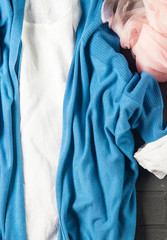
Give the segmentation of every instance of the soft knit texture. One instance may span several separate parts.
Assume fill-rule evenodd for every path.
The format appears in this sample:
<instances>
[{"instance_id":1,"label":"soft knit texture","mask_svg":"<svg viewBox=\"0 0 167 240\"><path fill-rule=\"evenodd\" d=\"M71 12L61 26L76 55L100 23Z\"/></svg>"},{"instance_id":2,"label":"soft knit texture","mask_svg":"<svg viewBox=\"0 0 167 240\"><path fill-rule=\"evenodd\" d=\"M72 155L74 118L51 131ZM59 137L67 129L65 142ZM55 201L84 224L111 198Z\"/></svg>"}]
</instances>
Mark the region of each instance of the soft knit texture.
<instances>
[{"instance_id":1,"label":"soft knit texture","mask_svg":"<svg viewBox=\"0 0 167 240\"><path fill-rule=\"evenodd\" d=\"M138 166L136 161L133 156L134 152L134 138L131 130L136 129L140 134L143 139L147 142L153 141L167 134L167 129L163 129L163 103L159 87L155 79L149 73L136 74L132 74L128 68L128 64L124 57L120 54L120 45L119 38L109 29L107 25L102 25L101 18L101 14L102 0L93 0L87 1L81 0L81 4L83 15L78 29L77 38L77 44L67 84L64 101L63 132L62 144L56 183L57 200L60 223L60 229L59 240L83 240L87 239L92 240L119 240L134 240L135 236L136 220L136 205L135 184L138 174Z\"/></svg>"},{"instance_id":2,"label":"soft knit texture","mask_svg":"<svg viewBox=\"0 0 167 240\"><path fill-rule=\"evenodd\" d=\"M105 0L103 4L102 11L102 18L103 22L109 22L109 27L113 29L119 36L121 45L124 48L131 48L133 54L136 60L136 65L139 72L144 71L148 72L154 76L158 82L163 82L167 81L167 24L166 20L167 8L167 1L161 0L112 0Z\"/></svg>"},{"instance_id":3,"label":"soft knit texture","mask_svg":"<svg viewBox=\"0 0 167 240\"><path fill-rule=\"evenodd\" d=\"M23 178L20 133L20 128L19 83L19 69L21 46L21 41L20 43L21 35L25 0L0 0L0 49L1 53L0 62L0 240L26 240L25 210L24 205Z\"/></svg>"},{"instance_id":4,"label":"soft knit texture","mask_svg":"<svg viewBox=\"0 0 167 240\"><path fill-rule=\"evenodd\" d=\"M63 100L66 82L75 44L75 33L81 14L79 0L27 0L26 2L24 23L22 36L23 46L21 66L20 89L21 115L21 134L23 158L24 174L25 204L26 210L27 236L29 240L53 240L57 239L58 229L59 229L55 189L56 175L60 149L61 145L62 125Z\"/></svg>"}]
</instances>

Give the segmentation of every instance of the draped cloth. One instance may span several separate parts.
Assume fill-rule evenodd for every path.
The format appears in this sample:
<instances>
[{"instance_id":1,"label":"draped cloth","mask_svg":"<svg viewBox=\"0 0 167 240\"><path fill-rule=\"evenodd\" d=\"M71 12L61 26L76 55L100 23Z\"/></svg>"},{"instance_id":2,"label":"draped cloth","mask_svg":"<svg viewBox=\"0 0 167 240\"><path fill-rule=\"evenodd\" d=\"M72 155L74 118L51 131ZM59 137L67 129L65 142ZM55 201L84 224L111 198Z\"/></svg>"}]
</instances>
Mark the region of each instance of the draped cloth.
<instances>
[{"instance_id":1,"label":"draped cloth","mask_svg":"<svg viewBox=\"0 0 167 240\"><path fill-rule=\"evenodd\" d=\"M123 48L130 48L135 58L138 71L146 71L150 73L159 81L163 82L167 81L167 64L166 66L167 58L167 25L166 20L167 6L167 2L162 0L131 0L129 1L125 0L117 1L105 0L102 7L102 20L109 23L109 27L113 29L120 37L120 43ZM159 178L164 178L167 173L167 162L166 157L167 153L166 149L167 141L165 136L163 138L143 146L139 149L135 155L136 159L141 166L154 174Z\"/></svg>"},{"instance_id":2,"label":"draped cloth","mask_svg":"<svg viewBox=\"0 0 167 240\"><path fill-rule=\"evenodd\" d=\"M92 240L119 240L134 240L136 224L136 200L135 185L138 174L138 166L136 161L133 156L134 152L134 139L132 131L133 129L137 130L146 143L151 142L167 134L167 130L163 125L163 103L159 87L155 79L149 73L132 74L128 68L128 64L124 57L120 54L120 42L118 36L111 30L109 30L107 24L103 25L101 21L101 14L102 0L93 0L87 1L81 0L82 16L77 34L77 43L65 91L63 114L63 133L61 150L57 175L56 189L58 210L60 225L59 240L83 240L87 239Z\"/></svg>"},{"instance_id":3,"label":"draped cloth","mask_svg":"<svg viewBox=\"0 0 167 240\"><path fill-rule=\"evenodd\" d=\"M0 240L26 240L26 232L25 217L24 200L23 181L22 160L20 134L20 128L19 83L19 70L21 47L21 41L20 43L21 35L25 0L0 0L0 52L1 50L0 59Z\"/></svg>"},{"instance_id":4,"label":"draped cloth","mask_svg":"<svg viewBox=\"0 0 167 240\"><path fill-rule=\"evenodd\" d=\"M22 40L23 44L20 79L20 97L21 119L21 139L23 158L24 181L25 201L27 236L28 240L53 240L57 239L59 224L56 201L55 187L58 159L61 145L62 129L62 116L63 100L66 83L67 78L74 50L76 29L81 15L79 0L26 0L25 13L23 25Z\"/></svg>"},{"instance_id":5,"label":"draped cloth","mask_svg":"<svg viewBox=\"0 0 167 240\"><path fill-rule=\"evenodd\" d=\"M139 72L144 71L148 72L154 76L158 82L167 82L167 26L166 20L167 8L167 2L163 0L105 0L103 4L102 11L102 16L103 22L109 22L109 27L113 29L120 37L121 47L131 49L132 53L136 60L136 65Z\"/></svg>"}]
</instances>

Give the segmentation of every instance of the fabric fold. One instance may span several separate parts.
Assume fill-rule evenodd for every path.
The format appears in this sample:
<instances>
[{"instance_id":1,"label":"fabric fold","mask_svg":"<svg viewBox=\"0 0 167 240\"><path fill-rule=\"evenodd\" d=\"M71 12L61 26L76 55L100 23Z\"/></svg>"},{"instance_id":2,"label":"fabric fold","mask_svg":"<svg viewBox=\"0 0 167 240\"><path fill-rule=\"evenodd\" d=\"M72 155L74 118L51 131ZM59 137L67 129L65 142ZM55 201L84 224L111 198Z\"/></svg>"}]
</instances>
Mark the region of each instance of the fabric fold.
<instances>
[{"instance_id":1,"label":"fabric fold","mask_svg":"<svg viewBox=\"0 0 167 240\"><path fill-rule=\"evenodd\" d=\"M160 179L163 179L167 174L167 136L165 136L155 141L144 145L140 148L138 150L134 155L135 158L142 167L146 169L152 173L157 177Z\"/></svg>"},{"instance_id":2,"label":"fabric fold","mask_svg":"<svg viewBox=\"0 0 167 240\"><path fill-rule=\"evenodd\" d=\"M135 236L136 222L136 202L135 185L138 174L138 166L134 156L134 139L132 131L135 128L146 142L151 142L167 134L167 129L163 127L163 102L158 84L154 78L148 73L132 74L128 68L128 64L124 57L120 52L120 42L118 37L114 32L110 30L106 24L102 24L101 15L102 0L92 0L88 2L81 0L82 16L77 35L77 43L66 87L63 112L63 135L58 169L57 173L56 192L60 225L59 240L65 239L82 240L88 239L92 240L96 239L98 240L105 239L134 240Z\"/></svg>"},{"instance_id":3,"label":"fabric fold","mask_svg":"<svg viewBox=\"0 0 167 240\"><path fill-rule=\"evenodd\" d=\"M117 33L120 38L120 43L123 48L131 49L133 55L136 60L136 64L138 72L146 71L147 72L154 76L155 79L159 82L167 82L167 68L166 64L167 58L167 46L166 42L167 38L167 25L165 19L164 21L167 10L167 5L166 1L160 0L123 0L119 1L105 0L102 7L102 18L103 22L108 22L110 27Z\"/></svg>"},{"instance_id":4,"label":"fabric fold","mask_svg":"<svg viewBox=\"0 0 167 240\"><path fill-rule=\"evenodd\" d=\"M22 159L20 133L20 115L19 92L19 70L21 50L21 37L25 0L0 0L0 49L1 53L0 64L0 239L7 240L11 240L15 239L20 240L27 240L26 234L25 211L24 202L23 179Z\"/></svg>"}]
</instances>

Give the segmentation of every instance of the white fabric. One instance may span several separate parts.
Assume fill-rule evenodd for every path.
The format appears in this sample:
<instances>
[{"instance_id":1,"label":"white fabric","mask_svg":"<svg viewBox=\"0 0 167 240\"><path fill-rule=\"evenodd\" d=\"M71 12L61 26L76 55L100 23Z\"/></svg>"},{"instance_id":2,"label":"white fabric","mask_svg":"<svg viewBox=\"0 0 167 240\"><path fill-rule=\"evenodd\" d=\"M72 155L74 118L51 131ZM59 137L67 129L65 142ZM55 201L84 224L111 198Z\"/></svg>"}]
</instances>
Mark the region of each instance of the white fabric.
<instances>
[{"instance_id":1,"label":"white fabric","mask_svg":"<svg viewBox=\"0 0 167 240\"><path fill-rule=\"evenodd\" d=\"M27 0L25 10L25 17L23 26L22 41L23 45L20 80L20 95L21 117L21 134L23 161L25 200L27 231L28 240L53 240L57 239L58 231L58 219L55 188L57 168L61 143L62 127L62 116L63 100L66 82L73 54L75 39L75 31L77 27L81 13L79 0Z\"/></svg>"},{"instance_id":2,"label":"white fabric","mask_svg":"<svg viewBox=\"0 0 167 240\"><path fill-rule=\"evenodd\" d=\"M164 136L156 141L146 144L137 151L134 155L135 158L141 166L151 172L156 176L161 179L165 177L167 174L167 136Z\"/></svg>"}]
</instances>

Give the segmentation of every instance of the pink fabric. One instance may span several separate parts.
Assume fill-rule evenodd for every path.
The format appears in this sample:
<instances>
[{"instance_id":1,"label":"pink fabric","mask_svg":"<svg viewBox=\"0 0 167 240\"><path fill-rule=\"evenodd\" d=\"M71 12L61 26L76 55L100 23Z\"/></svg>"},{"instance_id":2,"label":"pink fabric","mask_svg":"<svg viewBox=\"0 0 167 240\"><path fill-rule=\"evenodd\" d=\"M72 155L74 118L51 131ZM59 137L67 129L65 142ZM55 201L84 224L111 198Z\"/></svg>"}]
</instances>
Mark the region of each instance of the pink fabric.
<instances>
[{"instance_id":1,"label":"pink fabric","mask_svg":"<svg viewBox=\"0 0 167 240\"><path fill-rule=\"evenodd\" d=\"M167 22L166 18L167 12L167 0L105 0L102 7L102 22L109 22L109 27L113 29L117 33L120 38L121 47L131 49L133 55L136 59L136 65L139 72L144 71L148 72L154 76L158 82L167 82Z\"/></svg>"}]
</instances>

